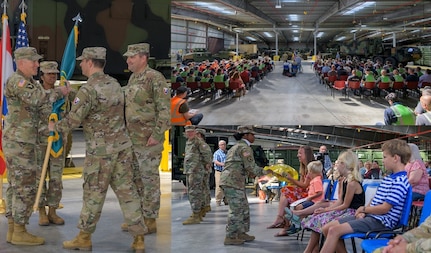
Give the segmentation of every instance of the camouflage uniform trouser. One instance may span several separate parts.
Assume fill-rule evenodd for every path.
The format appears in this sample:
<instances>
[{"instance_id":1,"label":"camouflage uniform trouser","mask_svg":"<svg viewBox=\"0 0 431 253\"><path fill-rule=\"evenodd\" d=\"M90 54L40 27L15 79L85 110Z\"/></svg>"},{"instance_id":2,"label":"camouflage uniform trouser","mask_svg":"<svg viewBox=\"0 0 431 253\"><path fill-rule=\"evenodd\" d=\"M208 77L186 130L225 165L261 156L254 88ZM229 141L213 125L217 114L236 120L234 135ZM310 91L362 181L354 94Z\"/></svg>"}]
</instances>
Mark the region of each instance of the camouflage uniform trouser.
<instances>
[{"instance_id":1,"label":"camouflage uniform trouser","mask_svg":"<svg viewBox=\"0 0 431 253\"><path fill-rule=\"evenodd\" d=\"M195 213L200 212L200 211L204 205L205 201L205 197L203 193L204 189L205 186L203 185L205 173L200 172L196 172L194 173L186 174L187 189L189 201L190 201L192 212Z\"/></svg>"},{"instance_id":2,"label":"camouflage uniform trouser","mask_svg":"<svg viewBox=\"0 0 431 253\"><path fill-rule=\"evenodd\" d=\"M143 235L147 229L143 223L143 219L141 210L141 206L136 186L133 182L133 174L132 170L133 156L131 147L118 153L102 156L86 155L83 173L84 180L83 187L83 203L78 226L79 229L92 234L96 230L96 225L100 217L109 185L112 188L118 199L125 221L129 226L128 230L133 236L138 235Z\"/></svg>"},{"instance_id":3,"label":"camouflage uniform trouser","mask_svg":"<svg viewBox=\"0 0 431 253\"><path fill-rule=\"evenodd\" d=\"M245 190L239 189L234 188L226 186L221 186L226 199L229 204L228 223L226 227L226 236L232 238L237 236L242 233L248 232L250 227L250 218L249 205L246 194Z\"/></svg>"},{"instance_id":4,"label":"camouflage uniform trouser","mask_svg":"<svg viewBox=\"0 0 431 253\"><path fill-rule=\"evenodd\" d=\"M137 186L141 201L143 216L149 218L157 218L159 214L160 204L160 197L161 193L160 188L160 175L159 168L161 160L163 148L163 143L149 147L145 146L133 145L134 157L135 155L134 164L134 181Z\"/></svg>"},{"instance_id":5,"label":"camouflage uniform trouser","mask_svg":"<svg viewBox=\"0 0 431 253\"><path fill-rule=\"evenodd\" d=\"M47 188L46 181L43 185L42 191L39 204L39 207L43 207L47 205L50 207L58 208L60 201L62 197L62 191L63 187L62 180L63 171L65 164L65 152L64 150L58 158L50 157L47 169L47 176L49 176L48 189ZM47 145L39 145L37 152L38 158L37 162L38 166L36 182L37 187L39 184L40 178L43 166L46 150Z\"/></svg>"},{"instance_id":6,"label":"camouflage uniform trouser","mask_svg":"<svg viewBox=\"0 0 431 253\"><path fill-rule=\"evenodd\" d=\"M15 223L23 225L27 224L32 212L35 199L37 186L36 185L36 173L37 169L36 160L36 145L27 143L4 140L3 143L3 149L6 160L7 172L8 173L7 177L9 185L6 191L6 218L13 218Z\"/></svg>"},{"instance_id":7,"label":"camouflage uniform trouser","mask_svg":"<svg viewBox=\"0 0 431 253\"><path fill-rule=\"evenodd\" d=\"M211 201L211 195L209 182L210 180L210 172L205 171L205 173L203 179L203 187L204 185L203 194L203 200L204 200L202 208L206 206L209 206Z\"/></svg>"}]
</instances>

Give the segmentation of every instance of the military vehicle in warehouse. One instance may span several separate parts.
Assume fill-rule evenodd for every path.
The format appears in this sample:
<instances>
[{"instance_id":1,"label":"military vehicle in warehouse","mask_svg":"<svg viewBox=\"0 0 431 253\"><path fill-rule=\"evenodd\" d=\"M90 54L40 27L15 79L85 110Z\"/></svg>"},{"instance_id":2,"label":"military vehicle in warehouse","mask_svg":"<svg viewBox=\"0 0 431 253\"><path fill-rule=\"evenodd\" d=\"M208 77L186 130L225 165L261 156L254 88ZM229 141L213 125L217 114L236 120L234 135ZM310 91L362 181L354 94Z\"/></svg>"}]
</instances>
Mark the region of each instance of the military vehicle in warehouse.
<instances>
[{"instance_id":1,"label":"military vehicle in warehouse","mask_svg":"<svg viewBox=\"0 0 431 253\"><path fill-rule=\"evenodd\" d=\"M186 65L191 62L201 62L207 60L212 61L215 59L214 58L211 52L208 51L204 48L195 48L191 50L190 51L190 52L183 55L182 58L182 62L185 66Z\"/></svg>"},{"instance_id":2,"label":"military vehicle in warehouse","mask_svg":"<svg viewBox=\"0 0 431 253\"><path fill-rule=\"evenodd\" d=\"M166 78L170 80L170 71L165 71L166 60L170 60L169 54L170 50L170 0L107 0L103 1L97 0L39 0L37 1L25 1L28 6L27 12L27 29L30 45L34 47L48 60L61 61L68 36L74 24L73 19L79 12L83 20L79 25L79 37L77 47L77 55L79 55L85 47L100 46L107 48L107 62L104 71L118 79L124 85L130 75L123 53L127 51L128 44L147 42L151 45L150 54L156 60L151 63L153 67L157 69L161 66ZM16 35L20 18L21 11L19 7L21 0L10 0L8 9L15 14L9 14L12 36ZM77 65L73 79L85 79L81 75Z\"/></svg>"},{"instance_id":3,"label":"military vehicle in warehouse","mask_svg":"<svg viewBox=\"0 0 431 253\"><path fill-rule=\"evenodd\" d=\"M394 66L398 65L398 63L402 63L405 65L409 62L418 61L422 56L421 50L417 47L408 46L392 47L388 46L383 43L381 39L364 39L366 40L355 41L351 41L339 43L340 42L329 44L328 47L333 49L337 48L341 58L348 58L353 59L353 57L357 57L359 59L372 59L374 62L379 61L383 63L389 61Z\"/></svg>"}]
</instances>

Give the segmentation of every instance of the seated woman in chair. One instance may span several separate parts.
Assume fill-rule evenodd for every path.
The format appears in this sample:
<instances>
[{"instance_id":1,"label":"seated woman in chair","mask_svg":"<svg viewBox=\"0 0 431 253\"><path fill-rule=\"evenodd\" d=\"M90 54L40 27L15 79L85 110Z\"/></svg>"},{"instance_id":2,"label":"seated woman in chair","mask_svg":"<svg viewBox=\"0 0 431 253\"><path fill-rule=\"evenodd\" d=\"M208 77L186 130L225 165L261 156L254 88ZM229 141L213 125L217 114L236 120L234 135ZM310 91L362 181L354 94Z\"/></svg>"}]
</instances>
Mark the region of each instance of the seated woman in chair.
<instances>
[{"instance_id":1,"label":"seated woman in chair","mask_svg":"<svg viewBox=\"0 0 431 253\"><path fill-rule=\"evenodd\" d=\"M299 176L299 180L295 180L289 175L287 177L292 185L288 185L281 189L280 201L279 202L278 211L276 219L273 224L267 227L268 229L275 228L283 228L288 227L284 218L285 212L285 207L297 200L303 198L307 196L307 189L310 183L310 179L307 175L307 164L314 160L313 150L308 146L301 146L298 150L298 154L297 156L300 162Z\"/></svg>"},{"instance_id":2,"label":"seated woman in chair","mask_svg":"<svg viewBox=\"0 0 431 253\"><path fill-rule=\"evenodd\" d=\"M425 165L421 157L419 149L416 144L408 143L409 146L412 153L410 160L405 167L406 172L407 170L407 175L410 185L411 183L413 194L413 198L412 196L413 201L424 200L425 194L430 190L428 176Z\"/></svg>"},{"instance_id":3,"label":"seated woman in chair","mask_svg":"<svg viewBox=\"0 0 431 253\"><path fill-rule=\"evenodd\" d=\"M232 76L229 80L229 89L237 91L235 95L236 97L245 95L245 85L240 76L239 72L237 71L235 71Z\"/></svg>"}]
</instances>

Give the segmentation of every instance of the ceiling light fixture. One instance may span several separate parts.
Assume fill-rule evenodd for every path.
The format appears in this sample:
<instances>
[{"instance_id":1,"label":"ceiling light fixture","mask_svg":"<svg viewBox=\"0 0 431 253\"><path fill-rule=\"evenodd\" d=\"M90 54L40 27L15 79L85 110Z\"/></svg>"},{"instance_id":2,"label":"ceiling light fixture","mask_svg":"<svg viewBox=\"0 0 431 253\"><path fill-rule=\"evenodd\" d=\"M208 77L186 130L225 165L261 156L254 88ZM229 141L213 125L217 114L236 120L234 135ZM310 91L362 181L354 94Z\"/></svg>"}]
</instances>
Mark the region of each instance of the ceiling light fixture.
<instances>
[{"instance_id":1,"label":"ceiling light fixture","mask_svg":"<svg viewBox=\"0 0 431 253\"><path fill-rule=\"evenodd\" d=\"M275 8L279 9L280 7L281 9L281 0L276 0L276 3Z\"/></svg>"}]
</instances>

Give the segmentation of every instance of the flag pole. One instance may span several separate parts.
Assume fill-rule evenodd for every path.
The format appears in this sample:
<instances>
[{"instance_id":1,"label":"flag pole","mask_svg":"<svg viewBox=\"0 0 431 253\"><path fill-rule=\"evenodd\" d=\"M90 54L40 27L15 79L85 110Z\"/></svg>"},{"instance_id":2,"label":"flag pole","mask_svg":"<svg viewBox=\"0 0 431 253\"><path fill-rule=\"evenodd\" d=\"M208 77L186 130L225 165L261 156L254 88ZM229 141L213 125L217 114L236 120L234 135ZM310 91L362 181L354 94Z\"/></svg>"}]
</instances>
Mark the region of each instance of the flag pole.
<instances>
[{"instance_id":1,"label":"flag pole","mask_svg":"<svg viewBox=\"0 0 431 253\"><path fill-rule=\"evenodd\" d=\"M4 214L6 211L5 202L3 198L3 174L7 172L4 172L4 173L0 175L0 214ZM2 63L2 68L1 72L3 76L4 71L2 70L5 68L6 48L6 40L3 35L2 38L2 53L1 57ZM8 15L7 14L7 7L8 3L7 0L4 0L2 4L3 10L3 14L1 19L3 25L3 22L5 22L3 17ZM3 87L1 89L0 108L3 108ZM0 131L4 130L3 129L3 119L1 119L0 126ZM3 86L3 82L0 84ZM1 139L3 137L1 136L0 136Z\"/></svg>"},{"instance_id":2,"label":"flag pole","mask_svg":"<svg viewBox=\"0 0 431 253\"><path fill-rule=\"evenodd\" d=\"M43 165L39 182L38 190L36 196L35 202L33 206L33 211L35 212L37 211L39 207L39 203L43 187L44 182L45 184L45 179L48 165L50 156L50 152L53 140L51 139L53 138L48 138L48 142L46 151Z\"/></svg>"}]
</instances>

